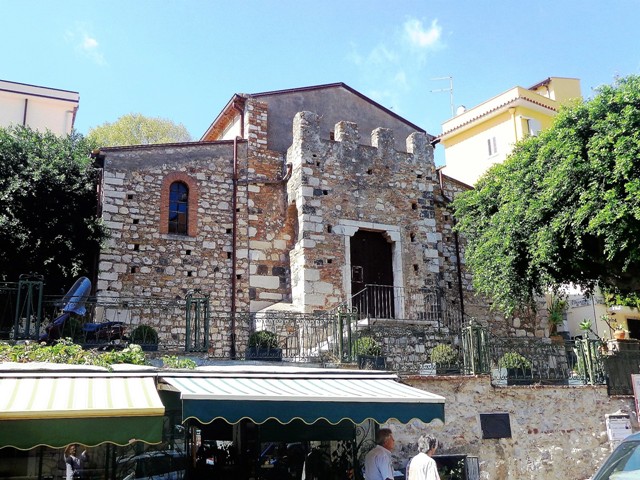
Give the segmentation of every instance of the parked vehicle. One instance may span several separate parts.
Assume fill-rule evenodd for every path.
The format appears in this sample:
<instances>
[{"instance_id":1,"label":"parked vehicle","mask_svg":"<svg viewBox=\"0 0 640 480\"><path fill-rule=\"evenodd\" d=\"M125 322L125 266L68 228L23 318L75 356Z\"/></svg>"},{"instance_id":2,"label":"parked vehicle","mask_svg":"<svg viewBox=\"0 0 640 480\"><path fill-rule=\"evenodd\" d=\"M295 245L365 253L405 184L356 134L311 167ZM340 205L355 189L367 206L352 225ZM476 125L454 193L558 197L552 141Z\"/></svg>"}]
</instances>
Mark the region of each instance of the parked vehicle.
<instances>
[{"instance_id":1,"label":"parked vehicle","mask_svg":"<svg viewBox=\"0 0 640 480\"><path fill-rule=\"evenodd\" d=\"M624 439L621 443L612 453L595 475L591 480L636 480L640 478L640 433L636 433L631 435Z\"/></svg>"},{"instance_id":2,"label":"parked vehicle","mask_svg":"<svg viewBox=\"0 0 640 480\"><path fill-rule=\"evenodd\" d=\"M172 450L170 451L149 451L139 455L128 457L118 459L118 467L120 472L124 472L123 480L181 480L185 478L185 472L187 463L187 459L185 453L181 451Z\"/></svg>"}]
</instances>

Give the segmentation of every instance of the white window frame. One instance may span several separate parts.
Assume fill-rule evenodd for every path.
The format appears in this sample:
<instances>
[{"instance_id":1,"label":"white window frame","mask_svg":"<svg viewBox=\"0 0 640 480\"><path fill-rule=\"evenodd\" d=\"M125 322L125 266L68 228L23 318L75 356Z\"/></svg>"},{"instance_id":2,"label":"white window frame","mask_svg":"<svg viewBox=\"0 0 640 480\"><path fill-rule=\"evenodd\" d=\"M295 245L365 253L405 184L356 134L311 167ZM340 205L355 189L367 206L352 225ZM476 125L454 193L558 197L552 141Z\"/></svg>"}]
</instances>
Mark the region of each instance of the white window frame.
<instances>
[{"instance_id":1,"label":"white window frame","mask_svg":"<svg viewBox=\"0 0 640 480\"><path fill-rule=\"evenodd\" d=\"M495 136L493 136L487 139L488 151L488 156L491 157L495 156L498 152L497 145L497 140Z\"/></svg>"}]
</instances>

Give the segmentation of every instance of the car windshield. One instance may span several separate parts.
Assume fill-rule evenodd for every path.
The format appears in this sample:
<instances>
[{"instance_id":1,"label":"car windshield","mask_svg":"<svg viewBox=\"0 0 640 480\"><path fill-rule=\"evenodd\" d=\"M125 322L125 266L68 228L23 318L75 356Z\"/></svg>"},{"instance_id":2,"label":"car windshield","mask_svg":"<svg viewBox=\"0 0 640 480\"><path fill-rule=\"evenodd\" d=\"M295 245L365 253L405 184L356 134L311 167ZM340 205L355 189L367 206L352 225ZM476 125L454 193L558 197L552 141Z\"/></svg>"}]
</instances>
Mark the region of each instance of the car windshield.
<instances>
[{"instance_id":1,"label":"car windshield","mask_svg":"<svg viewBox=\"0 0 640 480\"><path fill-rule=\"evenodd\" d=\"M629 441L622 444L616 449L600 470L593 480L627 480L640 478L640 441Z\"/></svg>"}]
</instances>

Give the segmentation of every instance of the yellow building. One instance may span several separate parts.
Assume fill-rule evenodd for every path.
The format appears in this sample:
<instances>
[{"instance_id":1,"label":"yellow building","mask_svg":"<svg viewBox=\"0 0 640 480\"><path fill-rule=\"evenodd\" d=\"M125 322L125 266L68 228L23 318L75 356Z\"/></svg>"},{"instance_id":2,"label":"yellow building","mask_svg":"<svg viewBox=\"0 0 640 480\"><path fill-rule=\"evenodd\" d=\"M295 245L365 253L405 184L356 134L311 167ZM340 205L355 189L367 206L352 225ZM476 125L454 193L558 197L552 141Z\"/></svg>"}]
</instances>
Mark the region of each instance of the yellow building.
<instances>
[{"instance_id":1,"label":"yellow building","mask_svg":"<svg viewBox=\"0 0 640 480\"><path fill-rule=\"evenodd\" d=\"M528 88L517 86L467 110L461 107L458 114L442 124L442 133L437 139L444 148L445 160L444 174L470 185L474 184L483 173L494 164L503 162L512 150L515 143L528 135L535 135L540 131L549 127L561 104L581 96L579 79L551 77Z\"/></svg>"}]
</instances>

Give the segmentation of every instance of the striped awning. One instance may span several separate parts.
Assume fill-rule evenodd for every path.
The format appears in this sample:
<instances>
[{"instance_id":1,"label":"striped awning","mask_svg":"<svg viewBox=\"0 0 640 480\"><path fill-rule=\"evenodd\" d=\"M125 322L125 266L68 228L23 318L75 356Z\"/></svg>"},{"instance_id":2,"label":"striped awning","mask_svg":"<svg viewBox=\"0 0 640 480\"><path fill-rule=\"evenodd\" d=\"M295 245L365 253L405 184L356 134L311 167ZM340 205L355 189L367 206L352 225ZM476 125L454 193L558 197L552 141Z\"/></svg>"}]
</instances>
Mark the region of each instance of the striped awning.
<instances>
[{"instance_id":1,"label":"striped awning","mask_svg":"<svg viewBox=\"0 0 640 480\"><path fill-rule=\"evenodd\" d=\"M0 447L10 446L21 449L28 449L41 445L59 448L72 443L93 446L106 442L122 445L135 441L158 444L161 440L164 407L158 395L153 377L100 375L92 374L69 374L62 375L14 375L0 378Z\"/></svg>"},{"instance_id":2,"label":"striped awning","mask_svg":"<svg viewBox=\"0 0 640 480\"><path fill-rule=\"evenodd\" d=\"M271 368L264 372L218 372L178 375L161 375L160 388L172 389L179 392L183 407L183 420L193 418L203 423L209 423L217 419L223 419L232 424L246 418L258 424L274 419L284 424L299 419L309 424L322 419L334 424L346 419L358 424L370 418L380 423L393 419L405 423L415 418L427 423L437 418L444 420L444 397L399 383L396 376L385 372L379 373L355 371L308 369L298 372L288 369L287 373Z\"/></svg>"}]
</instances>

